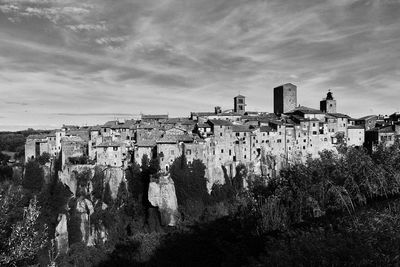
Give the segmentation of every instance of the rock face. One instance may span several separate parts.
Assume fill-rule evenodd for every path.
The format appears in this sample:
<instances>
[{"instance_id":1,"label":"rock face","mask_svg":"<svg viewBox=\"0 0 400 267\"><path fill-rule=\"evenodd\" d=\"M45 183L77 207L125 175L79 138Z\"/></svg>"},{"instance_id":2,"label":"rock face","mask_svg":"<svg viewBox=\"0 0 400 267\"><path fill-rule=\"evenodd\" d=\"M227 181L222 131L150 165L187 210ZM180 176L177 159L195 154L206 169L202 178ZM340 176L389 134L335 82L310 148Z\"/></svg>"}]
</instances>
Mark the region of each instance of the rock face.
<instances>
[{"instance_id":1,"label":"rock face","mask_svg":"<svg viewBox=\"0 0 400 267\"><path fill-rule=\"evenodd\" d=\"M177 221L178 215L178 207L176 195L175 191L174 182L168 174L167 176L161 176L158 183L156 182L150 182L149 186L148 195L148 200L153 206L158 207L161 215L161 223L164 225L175 226Z\"/></svg>"},{"instance_id":2,"label":"rock face","mask_svg":"<svg viewBox=\"0 0 400 267\"><path fill-rule=\"evenodd\" d=\"M66 254L68 250L69 245L68 242L68 235L67 222L67 218L65 214L59 214L58 219L58 223L55 230L55 238L57 246L57 252L60 254Z\"/></svg>"},{"instance_id":3,"label":"rock face","mask_svg":"<svg viewBox=\"0 0 400 267\"><path fill-rule=\"evenodd\" d=\"M75 195L77 187L77 181L75 173L81 173L87 170L91 171L92 178L94 174L94 165L68 165L62 170L64 171L59 171L59 178L61 182L68 186L71 192Z\"/></svg>"},{"instance_id":4,"label":"rock face","mask_svg":"<svg viewBox=\"0 0 400 267\"><path fill-rule=\"evenodd\" d=\"M68 186L71 192L75 195L77 187L76 173L81 173L85 171L90 170L91 174L91 179L93 178L95 165L66 165L63 171L59 171L59 178L61 182ZM121 182L125 180L125 171L121 168L113 168L115 167L108 168L104 166L101 166L103 169L105 179L105 183L109 183L111 191L111 197L115 200L117 196L119 187ZM92 188L90 183L89 190L91 193Z\"/></svg>"},{"instance_id":5,"label":"rock face","mask_svg":"<svg viewBox=\"0 0 400 267\"><path fill-rule=\"evenodd\" d=\"M117 197L119 187L122 181L125 180L125 171L121 168L117 168L111 167L113 168L106 168L104 171L104 175L106 182L108 182L110 186L112 200L113 199L115 200Z\"/></svg>"},{"instance_id":6,"label":"rock face","mask_svg":"<svg viewBox=\"0 0 400 267\"><path fill-rule=\"evenodd\" d=\"M83 242L89 246L93 246L93 239L89 237L91 236L90 231L90 215L92 215L94 211L93 205L91 201L87 199L81 197L77 200L76 205L76 212L77 212L80 219L80 229L82 238L82 242Z\"/></svg>"}]
</instances>

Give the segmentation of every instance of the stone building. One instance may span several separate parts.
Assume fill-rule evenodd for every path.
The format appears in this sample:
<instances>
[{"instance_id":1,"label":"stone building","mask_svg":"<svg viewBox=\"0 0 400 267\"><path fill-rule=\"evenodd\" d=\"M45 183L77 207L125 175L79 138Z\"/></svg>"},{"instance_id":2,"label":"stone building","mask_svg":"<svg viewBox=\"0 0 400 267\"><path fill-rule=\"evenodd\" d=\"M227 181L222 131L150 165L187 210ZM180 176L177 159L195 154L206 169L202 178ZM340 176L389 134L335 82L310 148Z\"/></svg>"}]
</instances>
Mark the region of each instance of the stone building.
<instances>
[{"instance_id":1,"label":"stone building","mask_svg":"<svg viewBox=\"0 0 400 267\"><path fill-rule=\"evenodd\" d=\"M364 127L360 126L348 126L347 131L347 138L346 142L347 146L363 146L365 141L365 131Z\"/></svg>"},{"instance_id":2,"label":"stone building","mask_svg":"<svg viewBox=\"0 0 400 267\"><path fill-rule=\"evenodd\" d=\"M61 155L62 165L63 169L66 164L72 164L71 159L73 158L77 159L75 158L83 157L88 155L88 142L77 136L68 136L61 138Z\"/></svg>"},{"instance_id":3,"label":"stone building","mask_svg":"<svg viewBox=\"0 0 400 267\"><path fill-rule=\"evenodd\" d=\"M25 160L26 162L30 160L38 157L44 153L49 153L49 149L48 138L46 135L31 135L27 137L25 144Z\"/></svg>"},{"instance_id":4,"label":"stone building","mask_svg":"<svg viewBox=\"0 0 400 267\"><path fill-rule=\"evenodd\" d=\"M239 96L234 97L234 112L240 114L244 114L245 112L245 106L246 108L245 100L245 96L241 95L237 95Z\"/></svg>"},{"instance_id":5,"label":"stone building","mask_svg":"<svg viewBox=\"0 0 400 267\"><path fill-rule=\"evenodd\" d=\"M96 146L96 158L97 164L102 165L114 167L126 167L127 165L128 151L125 143L121 142L117 142L111 141L109 142L104 142Z\"/></svg>"},{"instance_id":6,"label":"stone building","mask_svg":"<svg viewBox=\"0 0 400 267\"><path fill-rule=\"evenodd\" d=\"M290 111L296 108L297 104L297 87L290 83L288 83L274 88L274 113L277 114L282 114Z\"/></svg>"},{"instance_id":7,"label":"stone building","mask_svg":"<svg viewBox=\"0 0 400 267\"><path fill-rule=\"evenodd\" d=\"M329 89L329 91L327 94L326 98L320 101L320 110L325 113L336 113L336 101L333 97L332 92L331 93Z\"/></svg>"}]
</instances>

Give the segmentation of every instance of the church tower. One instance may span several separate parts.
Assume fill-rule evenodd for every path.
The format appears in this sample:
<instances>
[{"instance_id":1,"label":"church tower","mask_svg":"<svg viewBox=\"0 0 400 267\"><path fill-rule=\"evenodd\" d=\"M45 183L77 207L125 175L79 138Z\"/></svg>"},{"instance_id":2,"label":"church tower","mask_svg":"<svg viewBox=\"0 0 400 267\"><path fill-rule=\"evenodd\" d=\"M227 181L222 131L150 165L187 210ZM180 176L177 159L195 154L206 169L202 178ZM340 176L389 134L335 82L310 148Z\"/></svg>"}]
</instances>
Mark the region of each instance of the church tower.
<instances>
[{"instance_id":1,"label":"church tower","mask_svg":"<svg viewBox=\"0 0 400 267\"><path fill-rule=\"evenodd\" d=\"M234 111L235 113L244 114L245 112L245 105L246 107L245 100L245 96L241 95L237 95L239 96L234 97Z\"/></svg>"},{"instance_id":2,"label":"church tower","mask_svg":"<svg viewBox=\"0 0 400 267\"><path fill-rule=\"evenodd\" d=\"M320 101L320 110L325 113L336 113L336 101L333 97L332 92L329 90L328 94L327 92L327 97Z\"/></svg>"}]
</instances>

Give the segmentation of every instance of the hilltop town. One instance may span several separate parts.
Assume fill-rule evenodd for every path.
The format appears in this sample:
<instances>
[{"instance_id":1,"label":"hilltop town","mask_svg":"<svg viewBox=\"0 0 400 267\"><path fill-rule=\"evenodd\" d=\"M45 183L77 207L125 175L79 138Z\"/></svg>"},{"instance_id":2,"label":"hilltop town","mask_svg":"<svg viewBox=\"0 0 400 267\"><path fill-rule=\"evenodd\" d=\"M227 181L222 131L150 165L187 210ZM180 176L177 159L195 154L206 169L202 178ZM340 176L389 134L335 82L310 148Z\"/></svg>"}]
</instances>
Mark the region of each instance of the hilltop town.
<instances>
[{"instance_id":1,"label":"hilltop town","mask_svg":"<svg viewBox=\"0 0 400 267\"><path fill-rule=\"evenodd\" d=\"M328 92L325 98L321 99L319 109L297 105L297 87L289 83L273 88L274 102L274 113L247 111L246 97L241 95L234 97L233 109L224 110L216 106L214 111L200 112L191 112L187 118L171 118L167 115L142 115L140 120L110 121L102 125L80 127L67 125L46 135L32 135L27 138L25 149L25 158L26 162L47 152L53 157L61 156L62 170L72 165L93 164L123 169L133 162L140 164L144 154L150 159L158 157L161 171L167 174L173 161L183 153L189 163L196 159L201 160L207 167L206 175L210 189L213 183L224 183L224 175L233 176L237 165L244 164L252 171L265 177L272 177L287 164L304 162L309 157L316 158L322 150L335 150L341 145L364 147L372 150L375 145L383 142L390 145L400 133L399 113L387 117L371 115L356 119L336 111L337 103L332 92Z\"/></svg>"}]
</instances>

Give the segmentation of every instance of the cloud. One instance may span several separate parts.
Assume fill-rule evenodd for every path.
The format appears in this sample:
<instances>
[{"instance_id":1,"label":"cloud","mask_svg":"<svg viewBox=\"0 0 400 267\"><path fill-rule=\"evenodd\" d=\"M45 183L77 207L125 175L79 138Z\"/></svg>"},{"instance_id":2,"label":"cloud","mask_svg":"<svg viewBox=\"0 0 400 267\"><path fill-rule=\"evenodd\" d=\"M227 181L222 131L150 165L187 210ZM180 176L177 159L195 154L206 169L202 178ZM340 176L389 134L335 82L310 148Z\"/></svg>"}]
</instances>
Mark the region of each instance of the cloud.
<instances>
[{"instance_id":1,"label":"cloud","mask_svg":"<svg viewBox=\"0 0 400 267\"><path fill-rule=\"evenodd\" d=\"M83 121L77 116L66 115L72 113L91 115L97 113L111 114L115 113L128 114L143 111L147 113L158 112L185 115L192 109L207 110L216 105L231 107L232 97L240 91L248 97L249 109L272 111L272 87L289 81L298 84L300 103L316 107L328 89L332 89L338 101L339 111L360 117L368 106L378 106L383 114L399 108L396 99L400 82L399 73L400 3L391 0L371 1L345 0L332 1L310 0L190 0L184 1L170 0L159 2L135 0L85 0L81 1L73 0L2 0L0 4L0 21L2 28L0 35L0 72L1 91L8 93L11 102L19 102L18 97L24 97L23 103L29 103L28 113L42 114L31 119L56 122L62 119ZM363 99L363 105L353 105L357 99ZM51 114L49 119L43 114Z\"/></svg>"}]
</instances>

